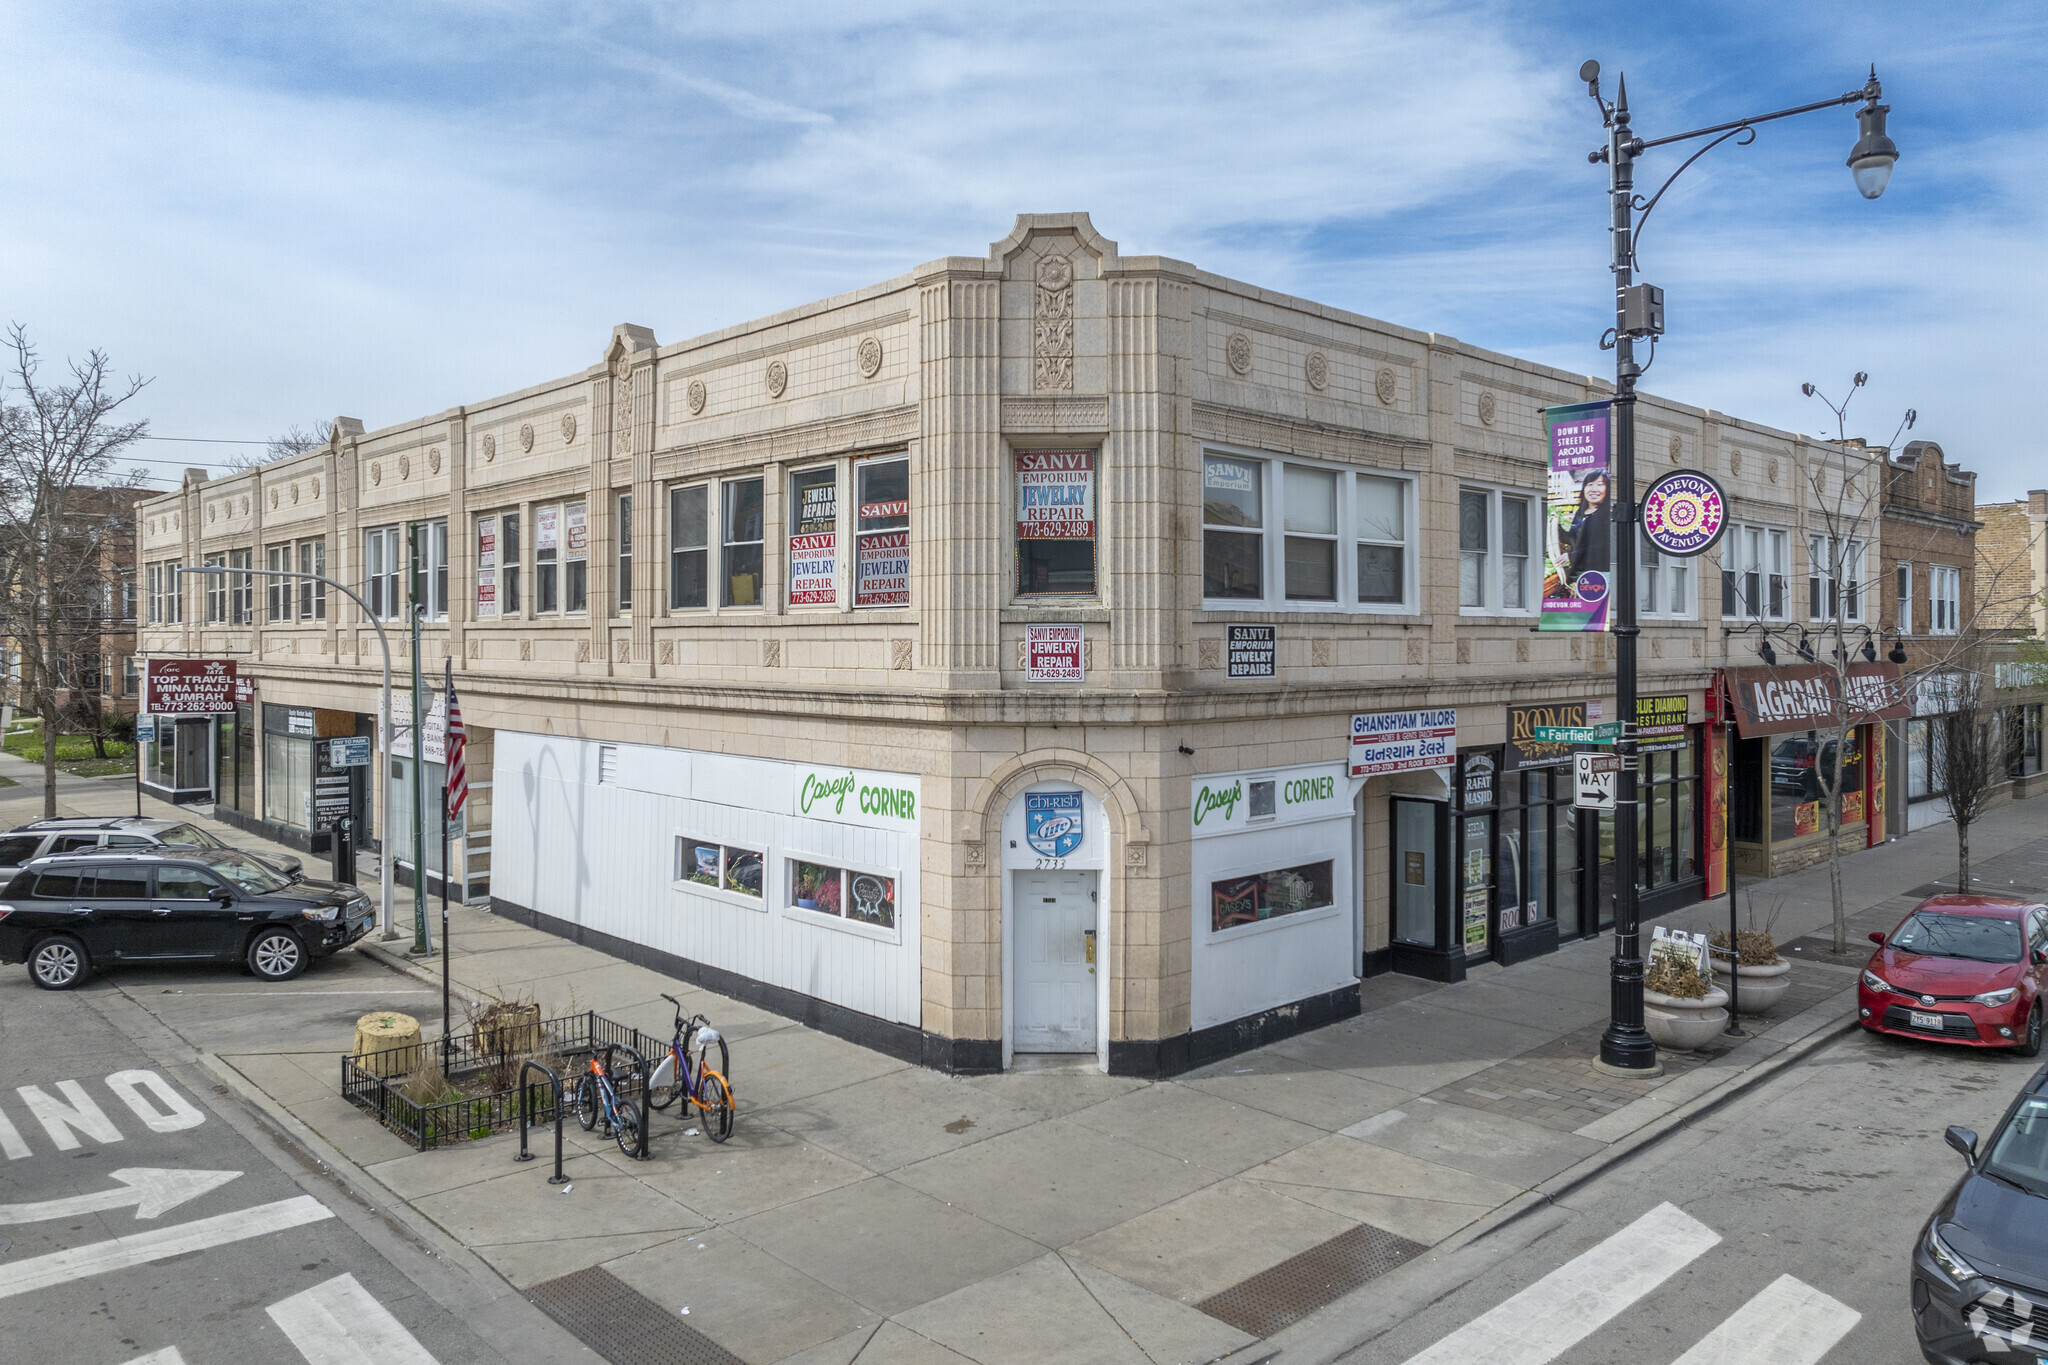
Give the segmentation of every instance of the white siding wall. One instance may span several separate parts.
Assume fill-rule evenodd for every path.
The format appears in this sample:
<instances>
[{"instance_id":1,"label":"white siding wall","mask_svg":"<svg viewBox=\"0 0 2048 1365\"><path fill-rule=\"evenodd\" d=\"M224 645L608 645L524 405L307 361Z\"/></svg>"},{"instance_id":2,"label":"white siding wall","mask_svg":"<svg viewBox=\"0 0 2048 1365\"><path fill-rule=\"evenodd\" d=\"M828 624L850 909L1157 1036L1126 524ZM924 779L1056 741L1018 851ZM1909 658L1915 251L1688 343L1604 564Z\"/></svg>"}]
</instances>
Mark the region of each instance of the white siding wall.
<instances>
[{"instance_id":1,"label":"white siding wall","mask_svg":"<svg viewBox=\"0 0 2048 1365\"><path fill-rule=\"evenodd\" d=\"M617 745L617 783L599 783L597 742L498 730L494 758L493 894L547 915L896 1022L921 1023L919 821L861 816L856 792L847 793L842 811L814 802L808 815L798 809L803 777L818 770L799 765L646 746ZM840 925L792 907L786 861L791 855L888 873L896 878L897 915L894 932ZM764 892L760 908L673 880L676 837L730 842L764 853ZM891 786L921 793L914 775L870 774Z\"/></svg>"}]
</instances>

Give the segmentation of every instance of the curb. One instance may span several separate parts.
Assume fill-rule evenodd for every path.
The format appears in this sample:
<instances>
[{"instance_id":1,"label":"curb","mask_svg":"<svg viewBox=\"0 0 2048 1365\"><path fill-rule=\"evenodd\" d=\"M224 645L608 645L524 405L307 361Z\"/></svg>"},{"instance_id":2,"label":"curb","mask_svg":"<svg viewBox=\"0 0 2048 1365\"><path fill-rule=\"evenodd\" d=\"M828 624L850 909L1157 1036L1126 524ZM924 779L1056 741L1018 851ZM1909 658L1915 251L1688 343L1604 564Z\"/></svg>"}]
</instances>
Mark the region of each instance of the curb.
<instances>
[{"instance_id":1,"label":"curb","mask_svg":"<svg viewBox=\"0 0 2048 1365\"><path fill-rule=\"evenodd\" d=\"M1263 1365L1276 1361L1315 1363L1335 1361L1373 1340L1424 1306L1462 1286L1487 1266L1521 1248L1506 1244L1483 1250L1479 1244L1498 1237L1505 1243L1517 1225L1560 1207L1562 1199L1697 1120L1733 1102L1857 1028L1853 988L1840 993L1850 1000L1836 1017L1719 1083L1512 1199L1400 1267L1357 1288L1269 1338L1219 1359L1213 1365ZM1432 1286L1422 1272L1463 1255L1484 1263L1440 1286ZM1551 1229L1531 1228L1530 1242ZM1408 1291L1389 1296L1389 1288Z\"/></svg>"}]
</instances>

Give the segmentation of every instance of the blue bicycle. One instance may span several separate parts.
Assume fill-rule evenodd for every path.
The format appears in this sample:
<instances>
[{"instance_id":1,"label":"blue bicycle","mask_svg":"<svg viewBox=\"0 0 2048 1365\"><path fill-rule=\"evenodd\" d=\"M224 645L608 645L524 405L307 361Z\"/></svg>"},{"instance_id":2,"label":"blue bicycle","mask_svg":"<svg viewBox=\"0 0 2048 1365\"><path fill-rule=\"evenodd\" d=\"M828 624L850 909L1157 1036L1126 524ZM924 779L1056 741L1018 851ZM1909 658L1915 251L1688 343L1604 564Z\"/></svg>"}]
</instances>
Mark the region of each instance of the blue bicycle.
<instances>
[{"instance_id":1,"label":"blue bicycle","mask_svg":"<svg viewBox=\"0 0 2048 1365\"><path fill-rule=\"evenodd\" d=\"M597 1054L589 1058L587 1073L581 1077L576 1093L577 1120L585 1131L593 1130L601 1116L622 1152L629 1157L637 1158L639 1154L640 1122L636 1105L622 1098L616 1084Z\"/></svg>"}]
</instances>

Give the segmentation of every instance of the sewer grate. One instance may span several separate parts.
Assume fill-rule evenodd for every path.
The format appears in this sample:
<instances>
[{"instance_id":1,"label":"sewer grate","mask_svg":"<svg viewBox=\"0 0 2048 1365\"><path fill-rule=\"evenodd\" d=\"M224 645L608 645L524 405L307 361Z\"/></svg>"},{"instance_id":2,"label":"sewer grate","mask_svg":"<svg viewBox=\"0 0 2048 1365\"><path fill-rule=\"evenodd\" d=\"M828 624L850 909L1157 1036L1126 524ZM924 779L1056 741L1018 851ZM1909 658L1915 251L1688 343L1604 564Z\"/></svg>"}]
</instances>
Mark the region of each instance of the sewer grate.
<instances>
[{"instance_id":1,"label":"sewer grate","mask_svg":"<svg viewBox=\"0 0 2048 1365\"><path fill-rule=\"evenodd\" d=\"M530 1287L527 1298L613 1365L745 1365L737 1357L601 1267L593 1267Z\"/></svg>"},{"instance_id":2,"label":"sewer grate","mask_svg":"<svg viewBox=\"0 0 2048 1365\"><path fill-rule=\"evenodd\" d=\"M1203 1312L1262 1340L1426 1250L1426 1246L1368 1224L1362 1224L1218 1293L1196 1305Z\"/></svg>"}]
</instances>

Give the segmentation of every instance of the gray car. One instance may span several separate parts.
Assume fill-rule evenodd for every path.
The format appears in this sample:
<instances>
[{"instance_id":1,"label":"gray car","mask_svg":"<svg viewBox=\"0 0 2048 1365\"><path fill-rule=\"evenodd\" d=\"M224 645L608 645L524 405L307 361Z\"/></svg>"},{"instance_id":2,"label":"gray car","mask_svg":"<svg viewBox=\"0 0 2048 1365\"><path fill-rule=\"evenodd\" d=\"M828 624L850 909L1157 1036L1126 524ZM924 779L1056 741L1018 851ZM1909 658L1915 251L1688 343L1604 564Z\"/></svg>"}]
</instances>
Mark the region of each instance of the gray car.
<instances>
[{"instance_id":1,"label":"gray car","mask_svg":"<svg viewBox=\"0 0 2048 1365\"><path fill-rule=\"evenodd\" d=\"M140 851L160 847L223 849L231 847L200 826L190 822L163 818L123 816L119 817L61 817L36 820L0 835L0 879L12 874L35 857L104 850ZM303 865L296 855L243 852L291 878L299 875Z\"/></svg>"}]
</instances>

